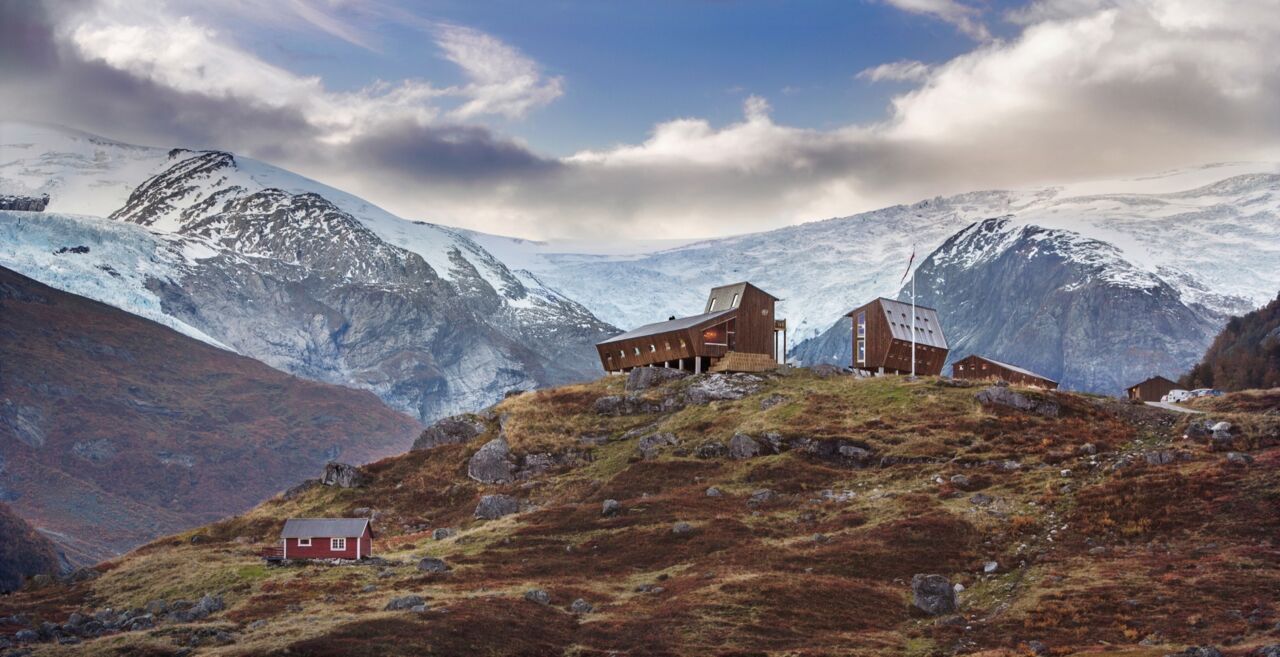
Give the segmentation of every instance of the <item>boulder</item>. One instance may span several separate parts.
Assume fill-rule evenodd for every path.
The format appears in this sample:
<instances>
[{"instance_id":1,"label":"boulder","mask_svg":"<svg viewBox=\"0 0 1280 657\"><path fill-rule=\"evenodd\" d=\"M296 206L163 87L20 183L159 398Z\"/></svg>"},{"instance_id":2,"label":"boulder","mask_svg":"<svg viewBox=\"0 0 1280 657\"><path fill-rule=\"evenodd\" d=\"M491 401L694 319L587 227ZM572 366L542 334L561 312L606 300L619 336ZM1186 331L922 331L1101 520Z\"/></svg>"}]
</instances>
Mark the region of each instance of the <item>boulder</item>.
<instances>
[{"instance_id":1,"label":"boulder","mask_svg":"<svg viewBox=\"0 0 1280 657\"><path fill-rule=\"evenodd\" d=\"M672 529L672 533L678 535L686 535L693 532L693 526L686 522L681 521L673 524Z\"/></svg>"},{"instance_id":2,"label":"boulder","mask_svg":"<svg viewBox=\"0 0 1280 657\"><path fill-rule=\"evenodd\" d=\"M546 591L539 589L528 590L524 595L524 599L531 602L542 605L550 605L551 597Z\"/></svg>"},{"instance_id":3,"label":"boulder","mask_svg":"<svg viewBox=\"0 0 1280 657\"><path fill-rule=\"evenodd\" d=\"M1165 465L1176 462L1177 458L1173 452L1166 450L1159 450L1144 453L1144 458L1147 463L1154 466Z\"/></svg>"},{"instance_id":4,"label":"boulder","mask_svg":"<svg viewBox=\"0 0 1280 657\"><path fill-rule=\"evenodd\" d=\"M650 460L657 457L658 453L666 446L674 446L679 444L679 440L674 434L666 432L661 432L642 436L638 442L637 447L640 456L646 460Z\"/></svg>"},{"instance_id":5,"label":"boulder","mask_svg":"<svg viewBox=\"0 0 1280 657\"><path fill-rule=\"evenodd\" d=\"M1280 657L1280 644L1273 644L1258 648L1254 654L1258 657Z\"/></svg>"},{"instance_id":6,"label":"boulder","mask_svg":"<svg viewBox=\"0 0 1280 657\"><path fill-rule=\"evenodd\" d=\"M724 494L716 487L713 486L706 489L705 493L707 497L719 497Z\"/></svg>"},{"instance_id":7,"label":"boulder","mask_svg":"<svg viewBox=\"0 0 1280 657\"><path fill-rule=\"evenodd\" d=\"M722 443L714 441L710 441L699 445L694 449L694 454L697 458L704 459L709 459L722 458L728 454L728 448Z\"/></svg>"},{"instance_id":8,"label":"boulder","mask_svg":"<svg viewBox=\"0 0 1280 657\"><path fill-rule=\"evenodd\" d=\"M971 504L978 506L983 506L990 505L994 500L989 496L983 493L977 493L969 498Z\"/></svg>"},{"instance_id":9,"label":"boulder","mask_svg":"<svg viewBox=\"0 0 1280 657\"><path fill-rule=\"evenodd\" d=\"M629 372L624 389L628 392L638 392L659 386L669 382L689 376L689 372L678 369L673 369L654 367L636 367Z\"/></svg>"},{"instance_id":10,"label":"boulder","mask_svg":"<svg viewBox=\"0 0 1280 657\"><path fill-rule=\"evenodd\" d=\"M753 492L750 496L747 501L748 506L756 507L767 504L776 500L778 496L775 492L769 489L760 489Z\"/></svg>"},{"instance_id":11,"label":"boulder","mask_svg":"<svg viewBox=\"0 0 1280 657\"><path fill-rule=\"evenodd\" d=\"M584 599L580 598L574 600L570 607L571 611L576 614L584 614L591 613L594 608L592 604Z\"/></svg>"},{"instance_id":12,"label":"boulder","mask_svg":"<svg viewBox=\"0 0 1280 657\"><path fill-rule=\"evenodd\" d=\"M694 382L686 389L684 397L686 403L697 405L706 404L716 401L726 401L740 399L759 391L763 381L760 377L749 374L735 373L711 373L700 378Z\"/></svg>"},{"instance_id":13,"label":"boulder","mask_svg":"<svg viewBox=\"0 0 1280 657\"><path fill-rule=\"evenodd\" d=\"M765 411L787 402L788 398L784 395L775 393L766 397L760 401L760 410Z\"/></svg>"},{"instance_id":14,"label":"boulder","mask_svg":"<svg viewBox=\"0 0 1280 657\"><path fill-rule=\"evenodd\" d=\"M468 461L467 473L469 477L477 481L488 484L508 483L512 481L515 465L505 438L500 436L483 445Z\"/></svg>"},{"instance_id":15,"label":"boulder","mask_svg":"<svg viewBox=\"0 0 1280 657\"><path fill-rule=\"evenodd\" d=\"M40 637L39 633L37 631L29 629L22 629L13 635L14 640L19 643L33 643L39 641Z\"/></svg>"},{"instance_id":16,"label":"boulder","mask_svg":"<svg viewBox=\"0 0 1280 657\"><path fill-rule=\"evenodd\" d=\"M915 574L911 580L912 596L912 605L931 616L939 616L956 612L958 608L956 597L956 592L948 578L935 574Z\"/></svg>"},{"instance_id":17,"label":"boulder","mask_svg":"<svg viewBox=\"0 0 1280 657\"><path fill-rule=\"evenodd\" d=\"M443 445L465 443L484 433L487 429L486 424L478 416L471 414L464 414L444 418L438 421L423 431L413 444L411 449L415 451L431 449Z\"/></svg>"},{"instance_id":18,"label":"boulder","mask_svg":"<svg viewBox=\"0 0 1280 657\"><path fill-rule=\"evenodd\" d=\"M328 462L325 467L320 483L326 486L334 486L342 488L356 488L364 485L365 479L355 466L337 462Z\"/></svg>"},{"instance_id":19,"label":"boulder","mask_svg":"<svg viewBox=\"0 0 1280 657\"><path fill-rule=\"evenodd\" d=\"M474 517L481 519L496 519L519 512L519 501L515 498L507 495L497 494L495 495L486 495L481 498L474 512Z\"/></svg>"},{"instance_id":20,"label":"boulder","mask_svg":"<svg viewBox=\"0 0 1280 657\"><path fill-rule=\"evenodd\" d=\"M420 560L417 565L417 569L423 572L435 574L447 572L451 570L450 566L443 560L435 557L425 557Z\"/></svg>"},{"instance_id":21,"label":"boulder","mask_svg":"<svg viewBox=\"0 0 1280 657\"><path fill-rule=\"evenodd\" d=\"M668 396L658 400L648 399L642 396L631 394L625 395L611 395L598 398L593 405L593 411L600 415L617 416L625 416L664 413L680 410L683 406L675 396Z\"/></svg>"},{"instance_id":22,"label":"boulder","mask_svg":"<svg viewBox=\"0 0 1280 657\"><path fill-rule=\"evenodd\" d=\"M411 610L416 607L425 605L425 600L416 594L392 598L383 609L387 611L398 611Z\"/></svg>"},{"instance_id":23,"label":"boulder","mask_svg":"<svg viewBox=\"0 0 1280 657\"><path fill-rule=\"evenodd\" d=\"M824 363L808 366L807 369L812 373L820 378L828 378L840 375L843 370L836 366Z\"/></svg>"},{"instance_id":24,"label":"boulder","mask_svg":"<svg viewBox=\"0 0 1280 657\"><path fill-rule=\"evenodd\" d=\"M1007 387L999 386L993 386L978 392L975 396L978 402L986 406L998 406L1026 412L1032 412L1047 417L1058 417L1061 407L1055 402L1048 400L1034 400Z\"/></svg>"},{"instance_id":25,"label":"boulder","mask_svg":"<svg viewBox=\"0 0 1280 657\"><path fill-rule=\"evenodd\" d=\"M728 453L730 458L735 459L746 459L755 457L761 455L761 445L754 439L747 434L738 433L733 436L730 441L728 447Z\"/></svg>"},{"instance_id":26,"label":"boulder","mask_svg":"<svg viewBox=\"0 0 1280 657\"><path fill-rule=\"evenodd\" d=\"M1087 455L1096 455L1098 450L1095 444L1091 443L1084 443L1077 448L1077 454L1082 456Z\"/></svg>"},{"instance_id":27,"label":"boulder","mask_svg":"<svg viewBox=\"0 0 1280 657\"><path fill-rule=\"evenodd\" d=\"M435 528L432 533L432 539L438 541L447 539L456 535L457 531L455 528Z\"/></svg>"},{"instance_id":28,"label":"boulder","mask_svg":"<svg viewBox=\"0 0 1280 657\"><path fill-rule=\"evenodd\" d=\"M1253 457L1247 454L1238 452L1228 452L1225 457L1225 461L1228 465L1237 466L1247 466L1253 462Z\"/></svg>"},{"instance_id":29,"label":"boulder","mask_svg":"<svg viewBox=\"0 0 1280 657\"><path fill-rule=\"evenodd\" d=\"M1222 652L1215 647L1209 646L1191 646L1180 652L1167 655L1165 657L1222 657Z\"/></svg>"},{"instance_id":30,"label":"boulder","mask_svg":"<svg viewBox=\"0 0 1280 657\"><path fill-rule=\"evenodd\" d=\"M605 499L602 505L602 516L607 517L612 517L622 513L622 506L616 499Z\"/></svg>"}]
</instances>

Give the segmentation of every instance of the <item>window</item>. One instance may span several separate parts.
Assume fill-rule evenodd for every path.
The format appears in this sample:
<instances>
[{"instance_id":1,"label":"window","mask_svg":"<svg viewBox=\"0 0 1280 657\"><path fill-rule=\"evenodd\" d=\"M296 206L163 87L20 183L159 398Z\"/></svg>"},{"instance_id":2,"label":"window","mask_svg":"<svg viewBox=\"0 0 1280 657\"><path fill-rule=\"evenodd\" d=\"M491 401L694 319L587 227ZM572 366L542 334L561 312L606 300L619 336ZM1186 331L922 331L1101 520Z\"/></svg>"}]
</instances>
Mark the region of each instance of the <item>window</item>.
<instances>
[{"instance_id":1,"label":"window","mask_svg":"<svg viewBox=\"0 0 1280 657\"><path fill-rule=\"evenodd\" d=\"M298 538L298 547L312 547L312 539L308 537L309 538Z\"/></svg>"},{"instance_id":2,"label":"window","mask_svg":"<svg viewBox=\"0 0 1280 657\"><path fill-rule=\"evenodd\" d=\"M686 341L682 338L681 340L680 338L680 347L681 349L685 349L687 345Z\"/></svg>"},{"instance_id":3,"label":"window","mask_svg":"<svg viewBox=\"0 0 1280 657\"><path fill-rule=\"evenodd\" d=\"M857 363L866 363L866 347L864 338L857 341Z\"/></svg>"},{"instance_id":4,"label":"window","mask_svg":"<svg viewBox=\"0 0 1280 657\"><path fill-rule=\"evenodd\" d=\"M634 352L635 356L639 356L641 355L641 351L639 347L634 347Z\"/></svg>"},{"instance_id":5,"label":"window","mask_svg":"<svg viewBox=\"0 0 1280 657\"><path fill-rule=\"evenodd\" d=\"M346 551L346 538L331 538L331 542L330 551Z\"/></svg>"},{"instance_id":6,"label":"window","mask_svg":"<svg viewBox=\"0 0 1280 657\"><path fill-rule=\"evenodd\" d=\"M652 345L649 345L650 351L650 353L655 353L656 351L656 347L654 344L650 344Z\"/></svg>"},{"instance_id":7,"label":"window","mask_svg":"<svg viewBox=\"0 0 1280 657\"><path fill-rule=\"evenodd\" d=\"M866 336L866 321L865 312L860 312L857 316L857 336L861 338Z\"/></svg>"},{"instance_id":8,"label":"window","mask_svg":"<svg viewBox=\"0 0 1280 657\"><path fill-rule=\"evenodd\" d=\"M712 312L716 310L716 303L718 300L716 297L712 297L710 304L708 308L708 312Z\"/></svg>"},{"instance_id":9,"label":"window","mask_svg":"<svg viewBox=\"0 0 1280 657\"><path fill-rule=\"evenodd\" d=\"M670 341L664 341L664 346L665 350L669 350L668 351L672 349Z\"/></svg>"},{"instance_id":10,"label":"window","mask_svg":"<svg viewBox=\"0 0 1280 657\"><path fill-rule=\"evenodd\" d=\"M739 294L735 293L732 298L730 306L732 308L737 307L739 300Z\"/></svg>"}]
</instances>

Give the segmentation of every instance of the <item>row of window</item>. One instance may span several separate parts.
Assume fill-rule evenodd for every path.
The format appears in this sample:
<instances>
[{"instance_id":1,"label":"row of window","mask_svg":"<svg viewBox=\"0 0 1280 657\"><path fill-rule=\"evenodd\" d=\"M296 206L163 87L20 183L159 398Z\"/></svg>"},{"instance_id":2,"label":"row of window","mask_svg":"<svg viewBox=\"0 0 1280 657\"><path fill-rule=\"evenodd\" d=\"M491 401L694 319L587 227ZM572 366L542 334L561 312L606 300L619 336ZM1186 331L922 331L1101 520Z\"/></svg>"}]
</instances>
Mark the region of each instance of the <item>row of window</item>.
<instances>
[{"instance_id":1,"label":"row of window","mask_svg":"<svg viewBox=\"0 0 1280 657\"><path fill-rule=\"evenodd\" d=\"M330 538L330 551L346 551L347 542L347 538ZM312 538L298 538L298 547L312 547Z\"/></svg>"},{"instance_id":2,"label":"row of window","mask_svg":"<svg viewBox=\"0 0 1280 657\"><path fill-rule=\"evenodd\" d=\"M633 347L634 356L639 357L643 353L641 347ZM618 350L618 356L620 360L625 360L627 355L625 350ZM656 344L649 344L648 353L656 353L657 349ZM670 351L672 348L670 341L664 341L664 349ZM680 349L685 349L687 345L686 340L682 339L679 341ZM613 355L606 355L606 360L611 363L613 362Z\"/></svg>"}]
</instances>

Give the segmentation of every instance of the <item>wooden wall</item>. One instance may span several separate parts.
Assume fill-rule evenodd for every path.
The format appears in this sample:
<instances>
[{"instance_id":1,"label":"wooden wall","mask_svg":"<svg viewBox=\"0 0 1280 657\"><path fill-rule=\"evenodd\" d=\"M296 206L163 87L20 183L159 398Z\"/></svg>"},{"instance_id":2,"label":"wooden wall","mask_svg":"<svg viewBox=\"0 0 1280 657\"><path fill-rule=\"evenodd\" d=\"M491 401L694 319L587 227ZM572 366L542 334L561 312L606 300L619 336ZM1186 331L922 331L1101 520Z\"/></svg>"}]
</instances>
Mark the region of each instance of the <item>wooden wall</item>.
<instances>
[{"instance_id":1,"label":"wooden wall","mask_svg":"<svg viewBox=\"0 0 1280 657\"><path fill-rule=\"evenodd\" d=\"M957 379L972 380L1003 380L1011 384L1038 387L1049 389L1056 389L1058 384L1046 378L1032 375L1010 369L1001 364L976 355L971 355L954 363L952 369L952 377Z\"/></svg>"},{"instance_id":2,"label":"wooden wall","mask_svg":"<svg viewBox=\"0 0 1280 657\"><path fill-rule=\"evenodd\" d=\"M875 372L882 368L886 373L909 374L911 370L911 341L894 338L882 305L878 299L850 312L852 321L853 359L851 367ZM916 374L924 376L935 376L941 374L948 350L916 343ZM857 362L858 325L857 318L858 313L866 313L866 362L862 363Z\"/></svg>"},{"instance_id":3,"label":"wooden wall","mask_svg":"<svg viewBox=\"0 0 1280 657\"><path fill-rule=\"evenodd\" d=\"M1177 387L1176 383L1163 377L1157 376L1129 388L1128 391L1128 398L1143 401L1160 401L1161 398Z\"/></svg>"}]
</instances>

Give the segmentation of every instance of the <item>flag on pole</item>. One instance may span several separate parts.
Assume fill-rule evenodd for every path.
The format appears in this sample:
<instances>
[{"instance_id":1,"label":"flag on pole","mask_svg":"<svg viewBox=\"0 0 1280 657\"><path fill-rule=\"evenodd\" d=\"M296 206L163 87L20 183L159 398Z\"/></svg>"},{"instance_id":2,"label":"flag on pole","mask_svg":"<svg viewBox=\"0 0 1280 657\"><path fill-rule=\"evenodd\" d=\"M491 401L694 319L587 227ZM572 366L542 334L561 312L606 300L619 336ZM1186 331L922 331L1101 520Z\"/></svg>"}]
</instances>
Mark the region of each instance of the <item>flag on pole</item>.
<instances>
[{"instance_id":1,"label":"flag on pole","mask_svg":"<svg viewBox=\"0 0 1280 657\"><path fill-rule=\"evenodd\" d=\"M913 248L906 270L904 274L900 280L900 284L906 280L907 276L911 273L912 267L916 253L915 250L915 246L913 243Z\"/></svg>"}]
</instances>

